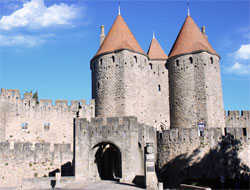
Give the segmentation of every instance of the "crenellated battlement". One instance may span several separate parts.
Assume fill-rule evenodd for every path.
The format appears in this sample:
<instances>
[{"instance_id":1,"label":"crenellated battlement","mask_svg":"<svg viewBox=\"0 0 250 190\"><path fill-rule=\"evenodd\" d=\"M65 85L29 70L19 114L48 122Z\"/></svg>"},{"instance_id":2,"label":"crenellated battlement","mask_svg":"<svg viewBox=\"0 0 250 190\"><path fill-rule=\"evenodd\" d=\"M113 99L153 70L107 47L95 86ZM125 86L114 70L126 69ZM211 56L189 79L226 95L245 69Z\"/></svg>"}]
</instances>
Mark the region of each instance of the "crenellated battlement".
<instances>
[{"instance_id":1,"label":"crenellated battlement","mask_svg":"<svg viewBox=\"0 0 250 190\"><path fill-rule=\"evenodd\" d=\"M225 115L226 127L229 128L247 128L250 132L250 111L225 111Z\"/></svg>"},{"instance_id":2,"label":"crenellated battlement","mask_svg":"<svg viewBox=\"0 0 250 190\"><path fill-rule=\"evenodd\" d=\"M205 129L203 134L205 135L201 137L197 128L192 128L188 129L182 128L184 129L179 129L175 128L177 129L164 130L159 136L158 134L158 140L161 144L178 143L184 144L189 142L193 144L199 144L200 140L205 141L209 144L212 145L215 143L219 142L222 138L223 134L222 133L222 129L220 128L213 128ZM247 143L250 138L250 136L245 129L241 128L224 128L225 135L229 134L233 135L235 139L242 141Z\"/></svg>"},{"instance_id":3,"label":"crenellated battlement","mask_svg":"<svg viewBox=\"0 0 250 190\"><path fill-rule=\"evenodd\" d=\"M68 105L68 100L56 100L54 105L51 99L40 99L39 103L34 97L32 93L24 93L23 98L20 98L20 90L10 90L1 88L0 97L0 108L1 112L0 119L0 131L3 130L0 134L0 140L3 141L7 140L12 141L21 142L25 141L29 141L33 143L43 142L58 143L73 143L73 119L77 117L86 118L90 120L91 117L94 117L95 111L95 101L91 99L90 104L86 104L86 100L72 100L70 105ZM56 135L50 135L52 134L58 134Z\"/></svg>"},{"instance_id":4,"label":"crenellated battlement","mask_svg":"<svg viewBox=\"0 0 250 190\"><path fill-rule=\"evenodd\" d=\"M94 108L95 100L91 99L89 104L86 103L86 99L78 100L71 100L70 105L68 104L68 100L55 100L55 104L52 103L54 102L50 99L40 99L39 102L39 104L37 104L37 107L42 106L62 107L75 108L81 106L84 110L86 107L90 107ZM23 94L23 98L21 98L21 94L19 90L15 89L7 89L1 88L0 97L3 101L8 102L10 100L9 102L12 103L15 101L15 103L26 102L27 100L32 101L37 101L33 98L33 94L31 93L25 93Z\"/></svg>"},{"instance_id":5,"label":"crenellated battlement","mask_svg":"<svg viewBox=\"0 0 250 190\"><path fill-rule=\"evenodd\" d=\"M33 109L34 108L46 107L50 109L56 108L54 109L63 108L68 108L69 111L73 111L74 112L79 110L80 109L94 109L95 107L95 100L90 100L90 104L87 104L85 99L79 100L72 100L69 106L68 101L69 100L55 100L55 104L52 103L54 102L50 99L41 99L39 100L39 104L37 104L35 99L33 98L33 94L31 93L24 93L22 99L21 96L20 91L15 89L7 89L1 88L0 99L2 102L9 103L15 103L21 105L19 106L23 105L26 107L31 105Z\"/></svg>"},{"instance_id":6,"label":"crenellated battlement","mask_svg":"<svg viewBox=\"0 0 250 190\"><path fill-rule=\"evenodd\" d=\"M241 111L235 110L237 111L225 111L225 116L229 117L227 116L229 116L233 118L243 117L241 116L245 117L248 117L249 119L250 115L250 111Z\"/></svg>"}]
</instances>

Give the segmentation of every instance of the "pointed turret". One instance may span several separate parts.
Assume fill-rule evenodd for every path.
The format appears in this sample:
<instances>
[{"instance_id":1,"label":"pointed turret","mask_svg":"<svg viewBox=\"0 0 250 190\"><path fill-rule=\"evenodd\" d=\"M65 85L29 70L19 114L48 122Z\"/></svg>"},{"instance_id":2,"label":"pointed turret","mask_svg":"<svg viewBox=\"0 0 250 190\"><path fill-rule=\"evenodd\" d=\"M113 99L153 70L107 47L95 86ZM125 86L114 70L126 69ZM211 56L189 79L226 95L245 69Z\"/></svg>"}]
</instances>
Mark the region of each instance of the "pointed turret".
<instances>
[{"instance_id":1,"label":"pointed turret","mask_svg":"<svg viewBox=\"0 0 250 190\"><path fill-rule=\"evenodd\" d=\"M140 53L145 55L145 53L137 41L132 33L124 20L121 15L118 15L112 26L110 30L99 49L95 56L101 54L115 51L116 50L123 49L127 49L135 52Z\"/></svg>"},{"instance_id":2,"label":"pointed turret","mask_svg":"<svg viewBox=\"0 0 250 190\"><path fill-rule=\"evenodd\" d=\"M199 28L191 17L191 16L188 15L179 33L171 50L168 57L172 57L177 55L186 54L194 52L203 50L219 56L209 43L205 36L202 33Z\"/></svg>"},{"instance_id":3,"label":"pointed turret","mask_svg":"<svg viewBox=\"0 0 250 190\"><path fill-rule=\"evenodd\" d=\"M156 39L154 35L154 34L153 32L153 37L149 48L147 54L150 59L166 60L168 57L165 53L163 49L162 49L160 45Z\"/></svg>"}]
</instances>

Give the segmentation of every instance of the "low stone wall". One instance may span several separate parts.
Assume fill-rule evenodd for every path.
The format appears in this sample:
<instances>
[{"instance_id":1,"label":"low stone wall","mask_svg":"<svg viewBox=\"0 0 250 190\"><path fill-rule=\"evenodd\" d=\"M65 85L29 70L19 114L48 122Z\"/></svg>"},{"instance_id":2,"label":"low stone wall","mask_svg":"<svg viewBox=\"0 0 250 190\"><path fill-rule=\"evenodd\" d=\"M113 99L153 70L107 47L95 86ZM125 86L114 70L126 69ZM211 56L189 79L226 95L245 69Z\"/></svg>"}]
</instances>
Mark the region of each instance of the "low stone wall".
<instances>
[{"instance_id":1,"label":"low stone wall","mask_svg":"<svg viewBox=\"0 0 250 190\"><path fill-rule=\"evenodd\" d=\"M0 142L0 187L16 187L21 186L23 178L28 178L41 177L53 175L54 171L61 169L64 173L67 166L67 170L72 167L73 153L71 150L71 144L60 144L38 143L33 145L30 143L25 143L21 142L12 144L8 142Z\"/></svg>"}]
</instances>

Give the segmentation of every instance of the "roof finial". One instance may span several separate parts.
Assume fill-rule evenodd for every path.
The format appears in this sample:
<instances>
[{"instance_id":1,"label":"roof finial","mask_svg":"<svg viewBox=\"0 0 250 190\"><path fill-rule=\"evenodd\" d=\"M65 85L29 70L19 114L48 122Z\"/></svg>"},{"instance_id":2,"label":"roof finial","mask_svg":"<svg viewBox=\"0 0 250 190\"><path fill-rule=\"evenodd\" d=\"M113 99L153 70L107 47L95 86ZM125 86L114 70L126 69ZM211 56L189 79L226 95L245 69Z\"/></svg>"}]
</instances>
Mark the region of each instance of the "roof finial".
<instances>
[{"instance_id":1,"label":"roof finial","mask_svg":"<svg viewBox=\"0 0 250 190\"><path fill-rule=\"evenodd\" d=\"M120 2L119 0L118 12L119 15L121 15L120 10Z\"/></svg>"},{"instance_id":2,"label":"roof finial","mask_svg":"<svg viewBox=\"0 0 250 190\"><path fill-rule=\"evenodd\" d=\"M155 38L155 34L153 29L153 38Z\"/></svg>"},{"instance_id":3,"label":"roof finial","mask_svg":"<svg viewBox=\"0 0 250 190\"><path fill-rule=\"evenodd\" d=\"M189 5L189 0L187 3L188 15L189 16L190 16Z\"/></svg>"}]
</instances>

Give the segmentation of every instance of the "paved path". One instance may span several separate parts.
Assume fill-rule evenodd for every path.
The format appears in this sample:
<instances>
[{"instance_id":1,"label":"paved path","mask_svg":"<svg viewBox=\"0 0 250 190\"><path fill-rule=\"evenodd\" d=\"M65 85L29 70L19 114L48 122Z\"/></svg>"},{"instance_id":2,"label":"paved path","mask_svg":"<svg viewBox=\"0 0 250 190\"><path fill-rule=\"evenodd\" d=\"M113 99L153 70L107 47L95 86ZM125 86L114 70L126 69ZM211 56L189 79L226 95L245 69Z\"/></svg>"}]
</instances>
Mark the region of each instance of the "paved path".
<instances>
[{"instance_id":1,"label":"paved path","mask_svg":"<svg viewBox=\"0 0 250 190\"><path fill-rule=\"evenodd\" d=\"M87 185L86 184L82 186L83 185L78 184L78 186L76 183L76 188L74 189L74 187L70 188L60 189L62 190L140 190L144 189L142 188L137 187L132 184L127 184L119 183L115 181L100 181ZM81 186L83 187L80 187Z\"/></svg>"}]
</instances>

